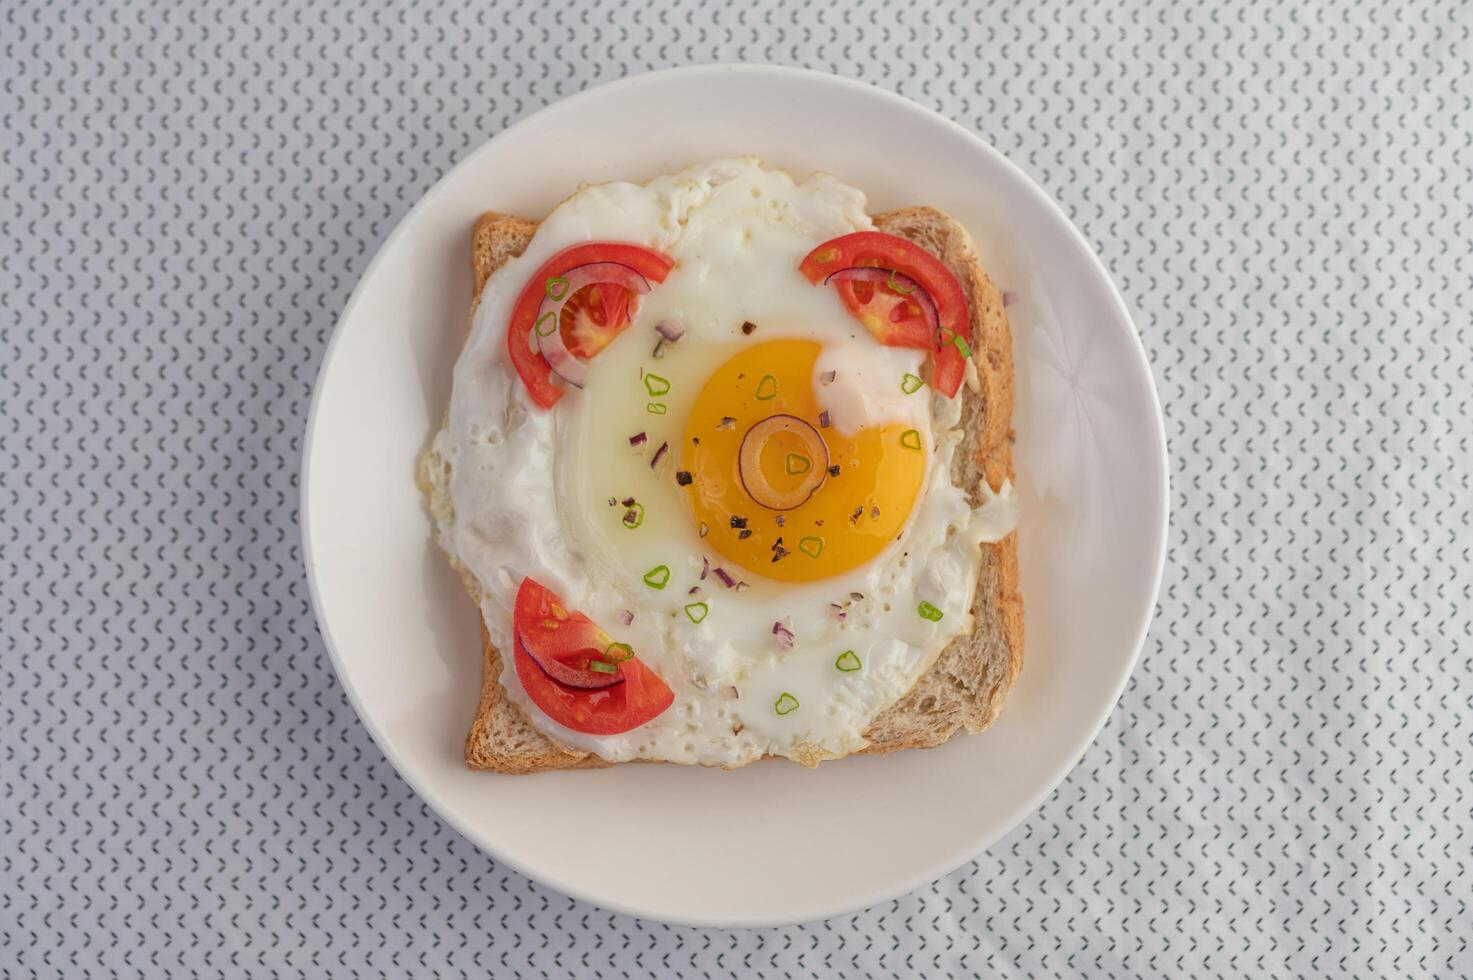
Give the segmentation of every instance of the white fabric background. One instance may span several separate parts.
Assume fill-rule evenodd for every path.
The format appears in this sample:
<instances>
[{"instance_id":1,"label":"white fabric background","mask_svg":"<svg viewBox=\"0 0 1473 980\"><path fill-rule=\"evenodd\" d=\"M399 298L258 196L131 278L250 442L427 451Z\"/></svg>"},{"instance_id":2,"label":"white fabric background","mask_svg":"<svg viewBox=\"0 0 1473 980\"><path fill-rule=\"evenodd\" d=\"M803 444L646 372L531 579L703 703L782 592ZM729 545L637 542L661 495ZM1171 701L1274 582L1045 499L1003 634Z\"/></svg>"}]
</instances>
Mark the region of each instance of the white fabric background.
<instances>
[{"instance_id":1,"label":"white fabric background","mask_svg":"<svg viewBox=\"0 0 1473 980\"><path fill-rule=\"evenodd\" d=\"M498 3L47 3L0 0L0 944L0 975L30 976L904 976L1448 976L1473 974L1473 377L1473 80L1473 6L1433 2L819 4L580 2L537 13ZM308 604L296 527L297 470L310 386L337 314L379 243L440 173L511 121L589 84L666 65L719 60L807 65L855 76L934 108L983 134L1059 199L1111 269L1138 321L1165 407L1172 465L1170 560L1142 665L1100 738L1056 795L990 852L929 888L868 912L807 927L731 932L666 927L596 910L504 871L442 825L401 783L360 727L330 671Z\"/></svg>"}]
</instances>

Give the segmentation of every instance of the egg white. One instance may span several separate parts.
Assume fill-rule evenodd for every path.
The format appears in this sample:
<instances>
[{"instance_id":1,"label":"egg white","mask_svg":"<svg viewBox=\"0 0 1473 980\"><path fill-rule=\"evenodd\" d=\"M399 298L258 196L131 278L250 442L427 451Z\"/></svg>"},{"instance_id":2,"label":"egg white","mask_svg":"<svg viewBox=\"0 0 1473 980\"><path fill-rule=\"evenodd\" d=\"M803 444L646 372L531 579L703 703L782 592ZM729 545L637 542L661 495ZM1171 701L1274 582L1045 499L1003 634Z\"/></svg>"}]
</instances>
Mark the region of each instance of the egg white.
<instances>
[{"instance_id":1,"label":"egg white","mask_svg":"<svg viewBox=\"0 0 1473 980\"><path fill-rule=\"evenodd\" d=\"M771 753L811 761L860 749L869 720L909 689L951 638L970 629L980 544L1006 535L1016 518L1010 486L975 510L950 479L951 460L961 441L960 400L900 392L899 378L922 369L922 352L881 347L848 315L831 289L814 288L795 271L804 254L830 237L872 227L860 192L824 174L796 184L787 174L747 158L701 164L641 186L621 182L582 188L545 219L524 255L503 267L486 285L468 343L457 364L448 425L435 447L450 466L453 515L441 523L442 542L483 587L482 613L493 642L508 652L512 604L523 576L533 576L633 648L676 691L675 705L646 725L620 736L592 737L557 726L530 703L506 657L501 682L540 729L613 762L642 757L736 767ZM688 411L706 378L744 344L803 337L824 344L815 373L836 369L841 383L814 389L846 430L901 420L920 431L931 452L925 482L900 539L873 561L842 575L812 583L774 583L730 565L703 544L672 476ZM588 383L548 412L532 405L505 355L506 323L525 278L554 253L581 240L631 241L662 250L678 262L667 281L645 297L633 324L592 362ZM650 415L641 370L671 379L666 415ZM643 525L629 530L608 497L636 497L645 507ZM681 322L687 334L655 360L656 321ZM741 593L700 575L704 558L750 584ZM648 587L643 575L661 563L673 571L664 590ZM779 650L771 630L778 619L792 626L794 645ZM709 616L697 625L682 610L697 598L709 604ZM861 671L840 672L834 661L846 649L860 657ZM916 614L921 598L943 610L939 623ZM800 708L780 717L773 705L786 692ZM649 464L662 442L670 446L661 467ZM628 444L637 431L647 435L642 446ZM842 622L831 606L848 602Z\"/></svg>"}]
</instances>

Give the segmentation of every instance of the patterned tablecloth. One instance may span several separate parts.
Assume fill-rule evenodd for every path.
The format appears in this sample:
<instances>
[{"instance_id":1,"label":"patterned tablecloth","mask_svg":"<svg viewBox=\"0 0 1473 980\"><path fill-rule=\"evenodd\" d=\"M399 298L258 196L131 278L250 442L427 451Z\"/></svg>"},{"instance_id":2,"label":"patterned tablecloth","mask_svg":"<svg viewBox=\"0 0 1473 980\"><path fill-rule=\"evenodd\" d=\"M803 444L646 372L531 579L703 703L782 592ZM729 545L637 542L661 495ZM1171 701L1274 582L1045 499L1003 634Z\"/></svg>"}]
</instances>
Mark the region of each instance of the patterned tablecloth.
<instances>
[{"instance_id":1,"label":"patterned tablecloth","mask_svg":"<svg viewBox=\"0 0 1473 980\"><path fill-rule=\"evenodd\" d=\"M1086 4L575 3L535 12L497 3L82 3L0 0L0 828L0 976L719 976L1473 975L1473 219L1473 6L1442 2ZM673 64L719 60L798 64L855 76L934 108L983 134L1059 200L1109 266L1138 321L1165 407L1172 473L1170 559L1146 653L1118 709L1065 785L992 851L924 890L861 914L803 927L727 932L665 927L574 902L500 867L443 825L400 781L359 724L330 670L308 603L296 518L298 465L311 385L336 316L379 243L439 174L513 120L591 83Z\"/></svg>"}]
</instances>

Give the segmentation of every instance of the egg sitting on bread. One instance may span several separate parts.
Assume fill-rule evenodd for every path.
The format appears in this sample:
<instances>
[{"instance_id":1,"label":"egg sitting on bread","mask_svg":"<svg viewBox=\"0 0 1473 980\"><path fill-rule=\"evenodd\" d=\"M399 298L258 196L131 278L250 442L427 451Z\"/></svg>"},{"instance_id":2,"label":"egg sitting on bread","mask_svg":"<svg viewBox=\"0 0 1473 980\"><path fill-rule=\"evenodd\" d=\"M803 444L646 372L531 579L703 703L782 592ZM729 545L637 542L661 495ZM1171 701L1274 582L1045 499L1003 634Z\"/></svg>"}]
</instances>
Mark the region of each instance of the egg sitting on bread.
<instances>
[{"instance_id":1,"label":"egg sitting on bread","mask_svg":"<svg viewBox=\"0 0 1473 980\"><path fill-rule=\"evenodd\" d=\"M424 463L440 541L477 599L498 669L495 695L569 757L608 763L642 759L734 767L771 755L810 764L864 750L871 722L912 688L949 644L970 634L983 545L1012 532L1016 509L1011 484L958 486L958 454L968 452L964 405L977 387L967 292L940 260L908 240L875 231L861 192L821 173L800 182L753 159L710 161L649 182L585 185L550 213L524 248L487 281L455 371L448 420Z\"/></svg>"}]
</instances>

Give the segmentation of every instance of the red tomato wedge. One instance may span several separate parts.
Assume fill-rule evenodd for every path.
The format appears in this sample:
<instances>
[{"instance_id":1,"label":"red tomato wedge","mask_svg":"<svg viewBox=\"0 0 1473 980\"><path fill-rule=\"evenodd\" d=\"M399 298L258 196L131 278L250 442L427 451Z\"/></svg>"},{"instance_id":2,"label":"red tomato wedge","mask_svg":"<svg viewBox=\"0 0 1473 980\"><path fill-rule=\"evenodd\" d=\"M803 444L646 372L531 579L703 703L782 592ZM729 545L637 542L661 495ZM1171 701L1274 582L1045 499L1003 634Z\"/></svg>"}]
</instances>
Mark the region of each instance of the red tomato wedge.
<instances>
[{"instance_id":1,"label":"red tomato wedge","mask_svg":"<svg viewBox=\"0 0 1473 980\"><path fill-rule=\"evenodd\" d=\"M652 284L663 282L675 262L661 253L639 245L615 242L586 242L566 249L550 258L528 279L514 307L508 327L508 350L513 365L536 405L551 409L565 392L554 380L549 362L533 344L533 332L542 300L548 295L549 282L578 267L598 263L616 263L634 270ZM559 332L569 351L578 356L592 357L630 324L636 306L627 288L597 284L581 288L563 308Z\"/></svg>"},{"instance_id":2,"label":"red tomato wedge","mask_svg":"<svg viewBox=\"0 0 1473 980\"><path fill-rule=\"evenodd\" d=\"M812 284L832 283L848 311L885 346L932 350L933 356L931 386L948 397L955 396L961 385L969 353L970 314L964 289L945 264L923 248L897 236L874 231L853 233L824 242L805 257L798 269Z\"/></svg>"},{"instance_id":3,"label":"red tomato wedge","mask_svg":"<svg viewBox=\"0 0 1473 980\"><path fill-rule=\"evenodd\" d=\"M556 594L528 577L522 581L516 600L513 625L515 638L514 664L518 677L532 702L554 721L575 731L598 736L619 734L645 724L669 708L674 699L673 691L626 648L619 646L584 614L568 610ZM596 689L560 682L553 674L567 679L602 674L608 669L594 670L590 664L613 666L617 682ZM559 665L550 672L540 664L551 661Z\"/></svg>"}]
</instances>

